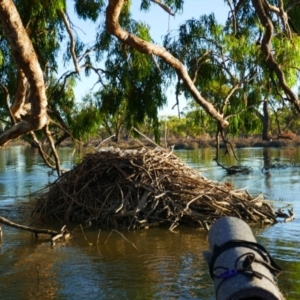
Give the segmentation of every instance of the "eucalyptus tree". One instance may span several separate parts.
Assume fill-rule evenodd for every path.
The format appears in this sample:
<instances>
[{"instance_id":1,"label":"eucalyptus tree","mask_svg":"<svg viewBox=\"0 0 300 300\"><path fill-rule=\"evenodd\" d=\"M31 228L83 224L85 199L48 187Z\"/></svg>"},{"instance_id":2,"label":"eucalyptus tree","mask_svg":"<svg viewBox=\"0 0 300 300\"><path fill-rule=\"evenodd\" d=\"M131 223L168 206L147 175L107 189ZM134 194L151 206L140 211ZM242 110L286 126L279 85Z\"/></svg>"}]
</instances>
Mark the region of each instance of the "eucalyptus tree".
<instances>
[{"instance_id":1,"label":"eucalyptus tree","mask_svg":"<svg viewBox=\"0 0 300 300\"><path fill-rule=\"evenodd\" d=\"M1 108L2 118L8 129L0 136L0 145L4 145L14 138L28 134L32 138L32 143L36 145L45 161L50 166L60 172L59 158L55 148L64 138L72 136L70 120L75 120L71 116L71 112L75 110L76 105L72 91L74 84L74 78L79 71L76 54L79 50L83 48L83 44L75 40L66 13L67 4L65 0L49 1L14 1L6 0L0 2L0 18L2 23L1 40L1 56L5 58L1 62L1 73L0 84L2 88L0 94L5 101ZM59 50L64 46L68 48L64 60L73 59L75 71L67 72L60 81L54 78L58 68L58 58ZM99 1L94 1L97 5L87 6L85 1L77 1L75 6L79 15L85 18L95 18L98 14ZM39 138L45 136L51 149L50 155L44 150ZM67 45L62 44L66 37L69 37ZM10 116L10 122L5 115ZM10 129L7 125L11 123Z\"/></svg>"},{"instance_id":2,"label":"eucalyptus tree","mask_svg":"<svg viewBox=\"0 0 300 300\"><path fill-rule=\"evenodd\" d=\"M232 10L234 29L234 33L243 33L243 27L249 28L254 36L256 35L256 43L260 50L261 60L260 66L262 72L259 73L258 84L253 88L253 92L249 95L248 99L261 97L263 104L262 108L255 111L263 123L263 139L270 139L269 116L269 109L271 108L274 114L281 111L282 108L289 107L295 110L294 114L299 114L300 110L298 95L294 92L299 83L300 41L297 27L299 28L297 19L299 18L299 3L296 1L256 1L246 2L242 5L238 5ZM278 126L279 134L282 126ZM258 19L261 26L257 24Z\"/></svg>"},{"instance_id":3,"label":"eucalyptus tree","mask_svg":"<svg viewBox=\"0 0 300 300\"><path fill-rule=\"evenodd\" d=\"M29 133L49 166L57 168L59 173L59 159L54 148L66 137L80 138L100 125L100 116L104 116L105 112L114 114L121 109L126 108L122 113L125 117L127 128L142 123L146 116L151 120L157 139L159 131L158 109L165 103L166 98L162 90L162 77L159 70L151 58L143 56L136 50L120 46L116 39L109 36L105 31L103 19L97 42L91 46L83 44L74 34L75 30L67 15L67 2L62 0L54 1L13 1L0 1L2 14L0 15L3 25L4 33L2 41L8 54L4 66L1 66L1 84L7 110L10 114L13 126L0 137L0 143L3 145L13 138ZM101 115L93 103L79 107L74 100L73 90L75 82L83 69L88 76L92 71L97 74L102 85L98 93L97 104L101 103ZM101 11L104 7L104 1L84 1L78 0L73 3L78 16L85 20L101 20ZM147 26L131 21L129 10L123 12L123 25L133 29L134 33L145 39L150 40ZM60 78L55 78L55 73L58 68L58 52L62 49L66 49L63 56L65 61L73 61L74 70L69 70ZM51 147L51 154L55 156L55 164L51 164L51 159L44 150L38 138L42 135L33 131L41 129L46 136ZM102 59L106 59L105 66L107 70L103 70L97 65ZM7 41L4 36L8 37L11 48L18 52L10 53ZM30 66L24 67L23 62L35 65L35 70ZM39 83L29 81L30 76L35 79L39 78ZM90 59L95 52L96 61ZM21 40L13 39L16 34ZM7 24L12 25L6 29ZM13 90L18 90L14 95ZM56 134L51 136L51 131ZM24 49L29 50L25 54ZM17 27L12 26L17 23Z\"/></svg>"},{"instance_id":4,"label":"eucalyptus tree","mask_svg":"<svg viewBox=\"0 0 300 300\"><path fill-rule=\"evenodd\" d=\"M242 128L249 133L261 128L262 132L262 138L266 140L270 139L269 102L276 109L280 109L284 91L284 86L276 82L264 54L260 48L262 34L255 11L249 1L234 3L235 7L231 9L232 15L225 25L218 24L213 15L207 16L189 20L180 26L179 30L171 33L165 38L165 47L175 56L184 63L195 85L205 98L209 100L230 123L228 130L231 134L237 134ZM276 32L272 41L272 50L276 55L277 64L284 67L282 77L286 85L292 87L297 84L297 62L299 65L299 38L296 34L292 40L283 38L280 27L275 23ZM182 79L178 77L176 93L177 95L183 91L186 98L191 98L188 87L182 84ZM224 136L224 130L218 124L217 137L219 133ZM172 73L172 68L168 68L171 75L176 78L177 74ZM295 51L290 51L292 43ZM289 89L291 96L293 90ZM236 16L240 17L238 22ZM202 112L201 107L198 112Z\"/></svg>"},{"instance_id":5,"label":"eucalyptus tree","mask_svg":"<svg viewBox=\"0 0 300 300\"><path fill-rule=\"evenodd\" d=\"M104 62L105 69L100 71L104 74L100 79L101 84L99 89L95 95L95 102L103 117L103 125L109 130L110 125L114 127L115 140L119 141L120 133L122 128L129 131L131 127L138 127L143 124L145 119L152 123L152 131L157 141L160 133L158 112L166 103L166 98L164 90L164 78L160 69L151 56L146 56L142 54L135 49L119 43L119 41L108 34L105 27L102 27L98 35L96 47L100 49L100 53L105 53ZM131 19L130 11L125 9L120 17L120 21L123 27L129 30L139 38L149 42L151 38L149 31L149 27L144 24L137 22ZM85 68L89 72L89 65Z\"/></svg>"},{"instance_id":6,"label":"eucalyptus tree","mask_svg":"<svg viewBox=\"0 0 300 300\"><path fill-rule=\"evenodd\" d=\"M194 84L204 97L212 103L217 110L226 120L231 121L226 131L234 136L242 130L249 132L259 125L259 120L250 108L260 105L261 102L258 97L253 100L258 100L250 104L247 98L260 72L258 50L250 31L245 29L242 36L238 37L231 35L229 27L219 24L213 15L209 15L194 19L189 20L180 26L179 30L172 32L166 36L164 44L169 51L184 63ZM204 112L202 107L197 107L190 103L192 109L189 115L194 115L194 121L198 122L198 126L210 130L213 123ZM220 135L228 147L227 152L231 145L227 138L224 129L219 122L215 122L214 130L218 148ZM187 85L183 85L180 77L178 77L176 94L183 93L187 99L191 98ZM167 72L176 79L176 75L171 68L167 68Z\"/></svg>"},{"instance_id":7,"label":"eucalyptus tree","mask_svg":"<svg viewBox=\"0 0 300 300\"><path fill-rule=\"evenodd\" d=\"M16 1L16 4L9 0L0 2L0 17L2 24L2 31L4 35L0 36L2 41L8 38L5 42L10 44L10 50L6 47L1 49L7 53L5 61L1 67L1 82L2 90L6 95L7 109L11 118L12 127L4 132L0 137L0 144L4 145L12 139L31 132L35 141L39 143L34 133L35 130L42 130L52 146L53 140L49 128L49 117L47 111L48 102L46 92L46 83L44 71L47 63L52 64L53 60L58 43L55 38L51 38L48 32L52 28L53 32L58 27L52 16L53 10L50 3L46 3L49 9L44 9L41 3L30 1ZM59 173L59 159L53 146L55 165ZM14 103L9 106L9 100ZM23 20L21 20L20 14L22 14Z\"/></svg>"},{"instance_id":8,"label":"eucalyptus tree","mask_svg":"<svg viewBox=\"0 0 300 300\"><path fill-rule=\"evenodd\" d=\"M202 59L192 72L187 69L187 65L181 60L179 48L172 51L153 42L149 37L148 31L144 25L132 22L130 1L118 0L107 0L107 4L100 0L74 0L67 3L63 0L47 1L23 1L0 0L1 44L4 48L0 57L5 57L5 61L1 60L1 92L6 104L9 98L16 105L10 105L10 117L14 125L0 136L0 145L4 145L10 140L24 134L31 133L36 144L41 145L33 131L42 130L55 154L55 145L51 132L53 118L69 135L73 134L65 128L67 124L65 119L59 117L60 109L54 107L55 99L48 93L49 79L54 74L58 64L58 51L63 48L65 61L72 61L74 67L66 72L56 86L61 91L79 77L83 70L96 73L101 84L101 102L110 92L115 103L128 102L128 112L134 111L133 116L138 119L148 109L153 110L148 112L153 118L157 107L163 103L163 97L155 93L146 100L147 94L155 91L161 93L161 89L153 87L167 83L166 78L170 79L172 74L191 96L204 112L216 120L218 127L218 132L226 142L225 129L231 121L232 126L238 126L236 114L246 113L247 101L261 101L268 98L264 96L251 99L244 96L252 91L250 82L254 82L254 76L259 73L263 82L268 74L270 91L266 94L269 99L290 103L296 111L300 112L300 102L292 87L298 78L299 62L296 58L299 51L297 31L299 11L298 1L286 0L239 0L227 1L229 14L226 31L222 32L218 26L213 26L213 18L209 16L204 20L216 33L201 29L201 24L195 23L203 32L205 43L200 47L201 51L208 42L215 50L205 55L199 53L197 57ZM91 20L100 24L98 41L91 45L85 45L75 35L76 28L67 16L67 5L74 5L76 14L84 20ZM157 5L168 14L173 15L184 10L184 1L172 0L161 1L141 0L141 9L151 12L151 5ZM201 80L206 80L205 71L214 75L214 81L202 85ZM104 70L99 69L98 60L108 59ZM126 96L119 99L122 94L113 90L112 85L125 91ZM125 70L117 70L117 63L123 68L133 68L132 72ZM59 166L59 159L54 154L55 166ZM207 56L213 63L203 64ZM136 89L137 96L131 97L131 93ZM228 47L224 53L222 42ZM170 71L164 73L167 65ZM92 60L94 52L97 60ZM193 76L197 73L198 82ZM104 28L108 34L102 33ZM147 86L141 86L146 81ZM131 83L134 88L128 88ZM215 40L210 42L209 37Z\"/></svg>"},{"instance_id":9,"label":"eucalyptus tree","mask_svg":"<svg viewBox=\"0 0 300 300\"><path fill-rule=\"evenodd\" d=\"M297 66L281 65L279 56L280 48L276 47L276 40L280 41L283 47L287 40L293 41L297 39L297 35L290 29L288 15L284 9L283 2L261 0L243 1L226 1L229 6L229 16L227 24L228 28L226 38L237 41L235 49L242 57L244 53L240 49L249 50L244 47L244 42L253 49L255 55L250 56L250 61L257 65L253 69L247 64L239 70L241 77L237 77L231 66L230 56L221 73L222 79L216 76L216 83L226 88L218 108L204 95L203 91L196 87L192 76L186 69L177 48L173 53L165 48L144 41L122 28L118 21L123 6L125 2L121 0L110 0L107 8L106 15L107 30L114 35L122 42L147 55L155 55L164 61L177 77L179 82L178 87L182 83L193 98L207 113L217 121L218 130L216 135L217 141L220 135L226 144L230 145L225 134L225 129L229 123L229 119L238 120L233 118L242 102L247 102L247 93L251 91L248 84L256 72L263 74L261 78L267 78L272 84L271 95L277 95L285 102L291 103L296 111L300 112L300 103L289 82L290 74L298 74ZM178 11L182 8L183 2L168 1L164 3ZM142 1L142 9L149 9L151 1ZM260 101L267 107L267 100L262 93ZM287 54L284 59L291 55L291 50L285 47ZM202 73L196 64L196 75L200 77L198 73ZM245 93L241 93L241 88L250 89ZM221 62L227 53L225 51L220 58ZM246 124L253 126L253 122L246 121ZM290 6L299 5L296 0ZM218 49L218 42L212 41ZM228 78L232 79L228 86ZM195 59L201 59L200 54ZM204 36L205 42L209 40ZM224 71L228 73L224 77ZM238 122L232 122L237 126ZM230 53L236 55L235 51ZM250 100L259 99L255 97ZM174 12L169 10L170 14Z\"/></svg>"}]
</instances>

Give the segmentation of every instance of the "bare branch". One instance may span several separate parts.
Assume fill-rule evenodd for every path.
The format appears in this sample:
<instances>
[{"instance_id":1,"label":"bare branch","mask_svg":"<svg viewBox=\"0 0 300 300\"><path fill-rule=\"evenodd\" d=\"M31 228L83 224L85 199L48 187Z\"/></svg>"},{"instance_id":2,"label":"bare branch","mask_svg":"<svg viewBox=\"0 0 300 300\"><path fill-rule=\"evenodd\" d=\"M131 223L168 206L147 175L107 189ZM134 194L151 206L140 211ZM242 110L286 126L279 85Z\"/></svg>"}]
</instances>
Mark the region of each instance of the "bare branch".
<instances>
[{"instance_id":1,"label":"bare branch","mask_svg":"<svg viewBox=\"0 0 300 300\"><path fill-rule=\"evenodd\" d=\"M176 90L175 96L176 94L176 102L172 107L173 110L177 105L178 116L180 119L180 109L179 102L180 86L180 78L178 75L177 79Z\"/></svg>"},{"instance_id":2,"label":"bare branch","mask_svg":"<svg viewBox=\"0 0 300 300\"><path fill-rule=\"evenodd\" d=\"M152 56L151 56L154 63L159 72L161 73L161 70L159 65L155 57L154 56L153 54Z\"/></svg>"},{"instance_id":3,"label":"bare branch","mask_svg":"<svg viewBox=\"0 0 300 300\"><path fill-rule=\"evenodd\" d=\"M54 142L52 138L51 132L50 131L48 125L46 125L43 129L49 143L51 148L52 154L54 157L56 168L57 174L59 177L61 172L60 167L60 162L59 157L56 150Z\"/></svg>"},{"instance_id":4,"label":"bare branch","mask_svg":"<svg viewBox=\"0 0 300 300\"><path fill-rule=\"evenodd\" d=\"M269 8L269 10L277 14L280 18L283 24L284 29L289 39L292 39L292 35L291 30L289 26L288 21L289 18L287 14L284 10L283 4L282 0L278 0L278 7L272 5L267 2L266 2Z\"/></svg>"},{"instance_id":5,"label":"bare branch","mask_svg":"<svg viewBox=\"0 0 300 300\"><path fill-rule=\"evenodd\" d=\"M0 222L8 226L10 226L19 229L24 230L35 233L36 234L47 234L53 236L57 235L59 232L53 230L47 229L39 229L15 223L1 216L0 217Z\"/></svg>"},{"instance_id":6,"label":"bare branch","mask_svg":"<svg viewBox=\"0 0 300 300\"><path fill-rule=\"evenodd\" d=\"M95 50L95 46L92 47L88 49L78 58L78 62L79 62L85 58L89 53Z\"/></svg>"},{"instance_id":7,"label":"bare branch","mask_svg":"<svg viewBox=\"0 0 300 300\"><path fill-rule=\"evenodd\" d=\"M235 15L236 15L246 0L239 0L237 4L236 3L234 11Z\"/></svg>"},{"instance_id":8,"label":"bare branch","mask_svg":"<svg viewBox=\"0 0 300 300\"><path fill-rule=\"evenodd\" d=\"M227 0L228 5L230 9L230 11L232 15L232 20L234 31L234 35L236 35L237 31L236 13L235 9L232 7L231 2L230 0Z\"/></svg>"},{"instance_id":9,"label":"bare branch","mask_svg":"<svg viewBox=\"0 0 300 300\"><path fill-rule=\"evenodd\" d=\"M300 4L300 1L295 1L295 2L290 4L286 9L286 13L287 12L292 9L296 6Z\"/></svg>"},{"instance_id":10,"label":"bare branch","mask_svg":"<svg viewBox=\"0 0 300 300\"><path fill-rule=\"evenodd\" d=\"M157 4L158 5L169 14L173 16L175 16L175 15L171 10L171 9L162 3L161 4L160 0L149 0Z\"/></svg>"},{"instance_id":11,"label":"bare branch","mask_svg":"<svg viewBox=\"0 0 300 300\"><path fill-rule=\"evenodd\" d=\"M42 158L48 167L55 170L55 163L53 159L49 157L47 153L44 151L42 146L40 142L37 138L34 132L33 131L30 133L33 139L34 143L37 147L40 154Z\"/></svg>"},{"instance_id":12,"label":"bare branch","mask_svg":"<svg viewBox=\"0 0 300 300\"><path fill-rule=\"evenodd\" d=\"M63 10L59 10L59 14L60 14L64 23L70 39L70 50L69 48L72 57L76 72L79 73L80 73L80 68L78 64L77 57L75 51L75 43L73 34L67 17Z\"/></svg>"},{"instance_id":13,"label":"bare branch","mask_svg":"<svg viewBox=\"0 0 300 300\"><path fill-rule=\"evenodd\" d=\"M230 90L226 97L224 101L221 109L221 113L224 113L225 109L228 104L231 97L238 88L239 90L240 84L241 83L236 83Z\"/></svg>"},{"instance_id":14,"label":"bare branch","mask_svg":"<svg viewBox=\"0 0 300 300\"><path fill-rule=\"evenodd\" d=\"M198 75L198 73L202 65L208 61L209 61L209 58L203 59L212 51L207 50L202 56L197 59L196 64L197 65L199 66L195 69L193 80L192 78L193 83L195 83ZM202 60L203 60L200 64L198 63Z\"/></svg>"}]
</instances>

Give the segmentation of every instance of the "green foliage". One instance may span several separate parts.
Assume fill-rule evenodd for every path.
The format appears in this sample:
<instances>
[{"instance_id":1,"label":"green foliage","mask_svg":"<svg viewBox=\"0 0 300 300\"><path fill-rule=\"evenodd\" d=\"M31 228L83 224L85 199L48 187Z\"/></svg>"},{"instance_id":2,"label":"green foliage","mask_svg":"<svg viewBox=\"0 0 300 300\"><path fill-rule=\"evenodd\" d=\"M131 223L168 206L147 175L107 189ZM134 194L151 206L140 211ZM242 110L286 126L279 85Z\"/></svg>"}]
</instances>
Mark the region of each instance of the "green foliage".
<instances>
[{"instance_id":1,"label":"green foliage","mask_svg":"<svg viewBox=\"0 0 300 300\"><path fill-rule=\"evenodd\" d=\"M171 116L170 118L169 116L166 122L165 120L166 124L165 128L166 127L168 132L168 136L182 137L186 137L187 135L186 129L187 130L186 122L185 118L180 118L175 116Z\"/></svg>"},{"instance_id":2,"label":"green foliage","mask_svg":"<svg viewBox=\"0 0 300 300\"><path fill-rule=\"evenodd\" d=\"M184 1L182 0L166 0L162 1L159 1L168 7L175 13L183 10ZM141 0L141 2L140 9L145 11L149 11L149 10L151 6L152 2L148 0Z\"/></svg>"},{"instance_id":3,"label":"green foliage","mask_svg":"<svg viewBox=\"0 0 300 300\"><path fill-rule=\"evenodd\" d=\"M299 64L300 58L300 38L295 35L292 41L286 37L276 38L273 39L273 45L276 52L276 59L281 65L284 72L286 81L289 86L293 86L296 85L298 78L298 71L296 66Z\"/></svg>"},{"instance_id":4,"label":"green foliage","mask_svg":"<svg viewBox=\"0 0 300 300\"><path fill-rule=\"evenodd\" d=\"M119 41L107 33L103 16L106 2L102 0L67 0L43 1L16 0L15 3L36 51L48 88L49 107L60 114L60 118L73 130L76 137L87 138L88 131L95 132L104 124L114 132L127 131L133 126L138 127L149 126L157 139L162 126L158 117L159 111L166 102L165 89L179 79L175 69L161 60L141 53ZM261 120L262 113L261 104L266 98L272 110L271 117L273 125L276 118L283 125L288 122L293 129L298 125L297 118L293 113L289 114L290 106L283 107L281 104L285 96L273 71L266 64L266 60L260 49L260 45L264 31L250 1L243 1L233 19L232 14L224 26L219 24L213 14L193 18L180 25L177 31L170 32L165 38L164 45L186 68L197 90L230 122L229 133L236 136L242 132L255 133L262 129ZM78 17L84 20L99 21L95 45L85 45L76 34L77 28L71 23L75 39L75 52L78 58L87 50L88 53L80 63L85 62L85 73L87 77L96 70L100 86L96 93L85 98L82 105L78 105L73 92L78 75L73 75L57 83L56 73L62 52L65 65L72 59L69 49L70 40L60 14L61 11L67 12L67 4L72 6ZM274 26L274 34L271 45L272 54L283 70L287 84L293 88L299 85L300 39L295 32L300 28L300 8L296 6L288 12L294 25L293 39L288 38L281 22L277 22L275 13L270 13ZM168 120L178 134L197 136L205 133L213 134L216 129L216 122L209 117L202 107L194 106L180 119ZM17 87L16 76L16 69L7 40L0 32L0 53L1 83L8 88L12 100ZM135 22L131 16L132 1L128 1L124 4L119 21L121 26L130 33L146 41L151 42L150 27L143 22ZM175 13L183 11L184 0L163 0L160 2L168 7ZM4 90L0 88L0 116L7 119L6 96ZM177 91L189 100L191 96L190 91L179 80ZM140 8L147 11L156 4L149 0L141 0ZM294 4L292 0L284 0L285 5ZM277 1L273 0L268 2L277 6Z\"/></svg>"},{"instance_id":5,"label":"green foliage","mask_svg":"<svg viewBox=\"0 0 300 300\"><path fill-rule=\"evenodd\" d=\"M215 132L215 122L210 118L207 115L203 110L204 109L199 108L191 111L189 111L179 118L180 117L174 116L170 116L161 120L161 130L167 130L167 137L183 138L190 137L196 138L200 138L201 136L209 134L210 135Z\"/></svg>"},{"instance_id":6,"label":"green foliage","mask_svg":"<svg viewBox=\"0 0 300 300\"><path fill-rule=\"evenodd\" d=\"M86 103L88 104L83 104L78 107L72 114L72 118L70 121L69 126L75 138L81 140L85 141L91 136L96 136L99 131L100 126L101 122L101 115L99 111L95 107L92 103Z\"/></svg>"},{"instance_id":7,"label":"green foliage","mask_svg":"<svg viewBox=\"0 0 300 300\"><path fill-rule=\"evenodd\" d=\"M91 97L87 96L83 99L82 103L78 104L75 97L73 90L75 82L71 76L64 86L61 85L57 86L53 80L53 84L47 89L50 109L50 115L52 119L57 123L63 120L63 122L72 133L73 137L79 140L86 140L90 135L92 136L98 133L99 128L101 121L101 117L99 111L95 107L91 100Z\"/></svg>"},{"instance_id":8,"label":"green foliage","mask_svg":"<svg viewBox=\"0 0 300 300\"><path fill-rule=\"evenodd\" d=\"M261 109L261 104L264 99L268 99L276 109L279 98L278 94L283 92L277 82L276 77L266 65L266 61L259 46L258 39L261 35L262 29L252 8L248 3L244 3L236 16L237 20L236 27L233 26L234 22L229 22L224 26L219 25L213 15L203 16L198 19L191 19L182 24L178 30L167 35L163 45L186 66L191 77L194 81L195 85L205 99L209 100L228 119L230 124L227 130L231 135L238 135L242 133L257 133L262 130L262 119L258 117L258 113ZM300 47L297 36L291 41L279 33L281 29L275 24L275 35L272 41L274 56L282 68L288 85L293 86L297 83L299 56ZM179 84L180 92L183 92L186 98L190 98L190 93L185 86ZM197 107L190 110L196 120L199 112L206 113ZM166 71L171 78L177 77L176 72L167 66Z\"/></svg>"},{"instance_id":9,"label":"green foliage","mask_svg":"<svg viewBox=\"0 0 300 300\"><path fill-rule=\"evenodd\" d=\"M0 50L0 67L2 67L5 61L4 55L1 49Z\"/></svg>"},{"instance_id":10,"label":"green foliage","mask_svg":"<svg viewBox=\"0 0 300 300\"><path fill-rule=\"evenodd\" d=\"M16 5L21 16L24 26L26 26L28 34L32 41L40 62L42 70L47 65L56 69L57 63L56 61L60 44L64 36L62 22L57 12L61 10L66 11L66 1L62 0L50 1L51 0L39 1L21 0L23 1L16 1Z\"/></svg>"},{"instance_id":11,"label":"green foliage","mask_svg":"<svg viewBox=\"0 0 300 300\"><path fill-rule=\"evenodd\" d=\"M75 0L75 7L74 5L75 10L79 17L80 17L85 20L88 19L93 20L91 21L96 21L99 16L99 15L105 4L105 1L101 0Z\"/></svg>"},{"instance_id":12,"label":"green foliage","mask_svg":"<svg viewBox=\"0 0 300 300\"><path fill-rule=\"evenodd\" d=\"M146 118L154 126L153 131L155 136L159 136L159 128L158 111L166 102L166 98L163 92L163 87L164 83L162 75L154 63L152 57L141 53L132 48L122 44L118 41L107 36L106 31L102 31L98 36L98 45L103 45L107 52L105 59L105 81L95 96L97 105L102 115L106 117L106 120L110 120L110 124L119 124L114 128L119 128L121 122L123 127L128 130L133 126L138 127L143 123ZM151 41L148 26L130 19L130 16L123 12L121 21L122 26L137 36L147 41Z\"/></svg>"},{"instance_id":13,"label":"green foliage","mask_svg":"<svg viewBox=\"0 0 300 300\"><path fill-rule=\"evenodd\" d=\"M53 75L49 80L50 85L47 90L47 95L50 108L60 113L60 116L67 121L68 119L72 119L72 111L76 105L76 99L74 93L75 80L71 77L67 80L64 85L56 83L56 79Z\"/></svg>"},{"instance_id":14,"label":"green foliage","mask_svg":"<svg viewBox=\"0 0 300 300\"><path fill-rule=\"evenodd\" d=\"M142 0L141 2L140 9L143 10L148 11L150 7L151 3L149 0Z\"/></svg>"}]
</instances>

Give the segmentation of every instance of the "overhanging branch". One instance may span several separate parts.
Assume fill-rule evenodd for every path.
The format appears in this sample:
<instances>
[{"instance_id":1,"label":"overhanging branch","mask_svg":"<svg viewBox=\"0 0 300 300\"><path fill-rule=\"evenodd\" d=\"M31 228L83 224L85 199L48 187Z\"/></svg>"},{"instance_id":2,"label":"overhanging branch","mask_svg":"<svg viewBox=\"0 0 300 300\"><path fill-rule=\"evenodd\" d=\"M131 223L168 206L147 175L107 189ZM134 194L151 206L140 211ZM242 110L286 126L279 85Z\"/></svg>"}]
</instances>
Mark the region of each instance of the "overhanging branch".
<instances>
[{"instance_id":1,"label":"overhanging branch","mask_svg":"<svg viewBox=\"0 0 300 300\"><path fill-rule=\"evenodd\" d=\"M12 0L0 0L0 22L1 20L3 30L10 44L13 57L18 68L23 71L30 85L31 93L31 114L27 119L13 126L0 136L0 146L1 146L7 143L12 139L16 138L33 130L41 129L47 124L48 120L46 109L47 107L47 100L42 70L41 70L36 53L34 49L31 41L28 36L27 32L22 23L21 19L14 3Z\"/></svg>"},{"instance_id":2,"label":"overhanging branch","mask_svg":"<svg viewBox=\"0 0 300 300\"><path fill-rule=\"evenodd\" d=\"M268 13L269 6L265 0L251 0L254 7L258 17L261 23L265 29L265 32L261 44L261 50L265 57L268 68L276 74L280 85L286 94L289 100L300 113L300 101L294 93L289 87L286 82L284 74L279 65L276 61L272 53L271 48L271 41L273 37L273 33L274 29L272 21L269 16Z\"/></svg>"},{"instance_id":3,"label":"overhanging branch","mask_svg":"<svg viewBox=\"0 0 300 300\"><path fill-rule=\"evenodd\" d=\"M224 118L216 109L212 104L202 97L189 76L187 71L182 63L168 52L165 48L141 39L133 35L126 31L120 26L119 21L119 16L121 12L123 6L125 2L124 0L110 0L106 10L106 28L109 33L117 37L121 42L134 48L138 51L145 54L151 55L153 54L163 59L167 63L175 69L177 74L183 81L194 98L199 105L204 108L207 113L219 122L222 127L227 127L229 123Z\"/></svg>"}]
</instances>

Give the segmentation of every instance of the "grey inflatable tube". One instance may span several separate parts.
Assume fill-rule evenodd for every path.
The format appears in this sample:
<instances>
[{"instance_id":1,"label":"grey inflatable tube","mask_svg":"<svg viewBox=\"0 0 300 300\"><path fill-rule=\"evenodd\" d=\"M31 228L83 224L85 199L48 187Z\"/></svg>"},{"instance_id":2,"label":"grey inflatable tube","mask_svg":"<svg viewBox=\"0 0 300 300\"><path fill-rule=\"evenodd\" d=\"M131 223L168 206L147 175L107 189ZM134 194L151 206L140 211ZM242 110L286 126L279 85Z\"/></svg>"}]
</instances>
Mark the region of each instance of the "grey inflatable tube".
<instances>
[{"instance_id":1,"label":"grey inflatable tube","mask_svg":"<svg viewBox=\"0 0 300 300\"><path fill-rule=\"evenodd\" d=\"M222 217L213 224L209 231L208 236L210 251L209 267L211 276L213 280L217 300L239 300L243 299L264 300L282 300L284 299L277 286L275 278L281 270L274 261L263 246L257 244L256 240L249 225L240 219L233 217Z\"/></svg>"}]
</instances>

